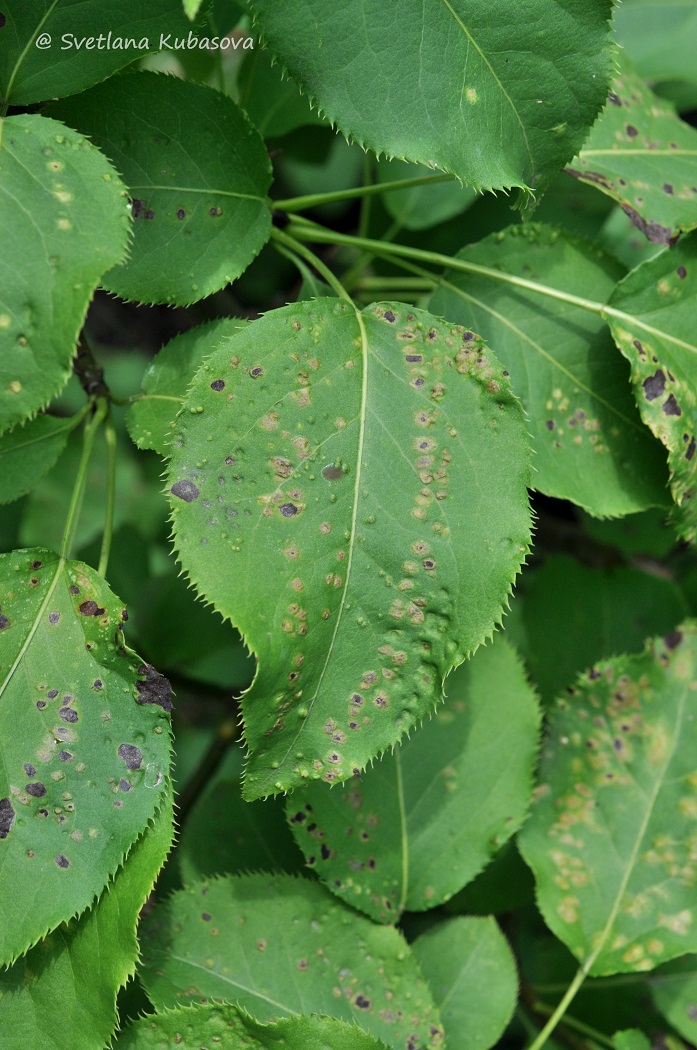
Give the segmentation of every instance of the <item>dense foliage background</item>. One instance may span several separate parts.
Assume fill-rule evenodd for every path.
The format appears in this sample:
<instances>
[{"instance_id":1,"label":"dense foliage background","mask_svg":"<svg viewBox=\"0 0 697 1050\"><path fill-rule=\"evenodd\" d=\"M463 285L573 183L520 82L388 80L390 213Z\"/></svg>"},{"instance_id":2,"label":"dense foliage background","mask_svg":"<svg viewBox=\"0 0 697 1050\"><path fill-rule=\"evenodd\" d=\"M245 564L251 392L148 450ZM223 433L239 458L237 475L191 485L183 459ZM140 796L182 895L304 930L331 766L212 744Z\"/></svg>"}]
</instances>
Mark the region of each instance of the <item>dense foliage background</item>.
<instances>
[{"instance_id":1,"label":"dense foliage background","mask_svg":"<svg viewBox=\"0 0 697 1050\"><path fill-rule=\"evenodd\" d=\"M0 14L0 550L0 1050L225 1046L316 1050L679 1047L697 1042L697 644L695 304L697 300L697 3L690 0L527 0L212 1L154 0L140 13L124 0L7 2Z\"/></svg>"}]
</instances>

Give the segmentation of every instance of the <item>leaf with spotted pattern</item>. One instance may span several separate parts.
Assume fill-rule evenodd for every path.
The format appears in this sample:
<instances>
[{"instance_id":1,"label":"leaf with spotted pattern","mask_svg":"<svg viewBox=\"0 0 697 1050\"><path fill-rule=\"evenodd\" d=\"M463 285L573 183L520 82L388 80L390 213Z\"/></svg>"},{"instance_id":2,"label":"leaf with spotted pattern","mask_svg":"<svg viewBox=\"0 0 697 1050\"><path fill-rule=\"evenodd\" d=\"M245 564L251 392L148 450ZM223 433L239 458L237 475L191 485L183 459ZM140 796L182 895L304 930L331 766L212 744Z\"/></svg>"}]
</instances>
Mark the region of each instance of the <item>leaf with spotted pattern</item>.
<instances>
[{"instance_id":1,"label":"leaf with spotted pattern","mask_svg":"<svg viewBox=\"0 0 697 1050\"><path fill-rule=\"evenodd\" d=\"M441 1048L444 1034L430 991L402 934L394 928L377 926L340 903L316 882L288 875L253 875L230 876L195 884L175 894L144 921L142 938L143 966L141 978L153 1005L160 1010L208 999L234 1001L262 1022L304 1013L323 1013L357 1025L397 1050L412 1044L426 1050Z\"/></svg>"},{"instance_id":2,"label":"leaf with spotted pattern","mask_svg":"<svg viewBox=\"0 0 697 1050\"><path fill-rule=\"evenodd\" d=\"M114 1044L114 1050L162 1050L163 1046L177 1045L178 1050L199 1050L204 1045L221 1045L227 1050L387 1050L387 1044L374 1038L355 1025L350 1025L332 1017L303 1014L264 1024L258 1021L241 1008L226 1004L195 1004L141 1018L123 1032Z\"/></svg>"},{"instance_id":3,"label":"leaf with spotted pattern","mask_svg":"<svg viewBox=\"0 0 697 1050\"><path fill-rule=\"evenodd\" d=\"M420 729L362 775L337 788L315 783L292 793L285 804L289 824L308 862L331 891L379 922L397 922L403 910L423 911L440 905L471 880L520 826L528 810L538 745L539 715L536 699L513 648L498 634L491 646L483 647L446 680L447 700Z\"/></svg>"},{"instance_id":4,"label":"leaf with spotted pattern","mask_svg":"<svg viewBox=\"0 0 697 1050\"><path fill-rule=\"evenodd\" d=\"M25 1050L29 1047L40 1047L44 1050L101 1050L110 1041L117 1024L116 995L134 972L139 953L136 931L140 911L147 899L173 840L173 816L171 788L152 824L138 840L111 882L91 908L79 917L55 930L0 975L0 1026L3 1050Z\"/></svg>"},{"instance_id":5,"label":"leaf with spotted pattern","mask_svg":"<svg viewBox=\"0 0 697 1050\"><path fill-rule=\"evenodd\" d=\"M697 304L697 233L693 233L676 245L636 268L619 284L609 300L605 313L618 346L630 363L635 397L643 420L667 448L673 498L676 504L675 524L685 539L692 539L697 531L697 501L694 494L697 481L697 339L695 333L695 308Z\"/></svg>"},{"instance_id":6,"label":"leaf with spotted pattern","mask_svg":"<svg viewBox=\"0 0 697 1050\"><path fill-rule=\"evenodd\" d=\"M664 452L643 426L632 397L627 366L616 351L602 318L571 302L540 295L533 289L507 284L499 275L523 278L562 292L604 304L623 272L617 263L591 244L553 227L533 223L504 230L460 251L457 257L476 267L485 267L489 273L446 271L428 305L433 312L473 328L485 338L510 373L514 391L525 406L534 449L533 486L544 494L572 501L598 517L617 517L653 506L670 504Z\"/></svg>"},{"instance_id":7,"label":"leaf with spotted pattern","mask_svg":"<svg viewBox=\"0 0 697 1050\"><path fill-rule=\"evenodd\" d=\"M540 783L533 811L519 838L521 851L535 874L539 907L548 926L582 963L584 971L593 975L649 970L670 959L697 950L694 898L697 814L697 622L689 621L678 631L649 643L642 655L619 657L592 667L553 709L540 769Z\"/></svg>"},{"instance_id":8,"label":"leaf with spotted pattern","mask_svg":"<svg viewBox=\"0 0 697 1050\"><path fill-rule=\"evenodd\" d=\"M89 567L38 548L0 556L0 791L0 966L11 963L50 930L82 912L102 890L158 810L167 794L170 745L168 710L172 709L168 683L124 646L121 632L126 613L102 579Z\"/></svg>"},{"instance_id":9,"label":"leaf with spotted pattern","mask_svg":"<svg viewBox=\"0 0 697 1050\"><path fill-rule=\"evenodd\" d=\"M324 299L269 312L212 353L192 383L173 438L168 482L176 544L183 566L202 595L239 628L259 659L258 675L242 703L249 757L244 787L248 799L282 791L316 778L332 783L351 777L423 719L441 700L443 677L477 648L497 623L529 543L528 450L522 411L499 364L478 336L402 304L378 304L358 312L342 301Z\"/></svg>"},{"instance_id":10,"label":"leaf with spotted pattern","mask_svg":"<svg viewBox=\"0 0 697 1050\"><path fill-rule=\"evenodd\" d=\"M679 119L671 105L657 97L633 70L627 59L620 57L620 70L613 82L607 104L579 154L566 170L614 199L651 242L663 245L673 244L680 234L697 227L697 131Z\"/></svg>"}]
</instances>

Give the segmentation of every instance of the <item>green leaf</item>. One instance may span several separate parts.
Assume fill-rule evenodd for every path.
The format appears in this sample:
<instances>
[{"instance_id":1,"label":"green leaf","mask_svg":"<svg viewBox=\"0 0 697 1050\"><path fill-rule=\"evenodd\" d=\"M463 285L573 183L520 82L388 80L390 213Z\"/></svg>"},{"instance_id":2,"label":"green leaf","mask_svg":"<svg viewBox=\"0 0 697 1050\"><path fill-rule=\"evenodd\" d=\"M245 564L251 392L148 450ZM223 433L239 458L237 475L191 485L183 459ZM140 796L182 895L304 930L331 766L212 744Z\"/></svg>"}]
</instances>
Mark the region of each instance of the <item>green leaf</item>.
<instances>
[{"instance_id":1,"label":"green leaf","mask_svg":"<svg viewBox=\"0 0 697 1050\"><path fill-rule=\"evenodd\" d=\"M238 77L239 103L264 138L279 137L302 126L325 124L321 117L301 94L295 82L283 74L281 67L273 63L268 51L256 46L245 58L240 68Z\"/></svg>"},{"instance_id":2,"label":"green leaf","mask_svg":"<svg viewBox=\"0 0 697 1050\"><path fill-rule=\"evenodd\" d=\"M575 502L597 516L618 516L667 503L664 454L645 429L632 402L626 366L615 352L601 317L562 299L554 299L482 274L449 271L428 304L434 312L481 333L510 373L513 388L526 409L535 453L533 483L542 493ZM622 274L616 263L585 242L554 228L530 224L494 234L457 254L466 262L536 282L571 295L604 303Z\"/></svg>"},{"instance_id":3,"label":"green leaf","mask_svg":"<svg viewBox=\"0 0 697 1050\"><path fill-rule=\"evenodd\" d=\"M506 0L452 0L427 8L418 0L357 0L339 5L326 0L307 0L289 5L281 0L254 0L250 3L269 48L331 122L368 149L447 170L476 188L539 187L578 149L605 99L610 70L607 21L612 10L609 0L559 5L549 0L534 0L514 9Z\"/></svg>"},{"instance_id":4,"label":"green leaf","mask_svg":"<svg viewBox=\"0 0 697 1050\"><path fill-rule=\"evenodd\" d=\"M697 189L695 185L695 164L697 160L697 131L681 121L670 104L659 99L633 70L625 58L612 85L608 103L580 152L566 170L572 175L595 186L615 200L650 241L662 245L672 245L681 233L697 227Z\"/></svg>"},{"instance_id":5,"label":"green leaf","mask_svg":"<svg viewBox=\"0 0 697 1050\"><path fill-rule=\"evenodd\" d=\"M65 448L70 433L76 426L76 418L60 418L41 414L32 420L0 436L0 474L2 478L2 487L0 491L0 503L11 502L30 492L34 486L55 464Z\"/></svg>"},{"instance_id":6,"label":"green leaf","mask_svg":"<svg viewBox=\"0 0 697 1050\"><path fill-rule=\"evenodd\" d=\"M5 670L0 688L0 902L0 964L8 965L50 930L83 911L106 884L160 806L167 793L170 743L166 711L171 710L169 684L122 645L121 629L127 614L103 580L90 568L39 548L0 555L0 664Z\"/></svg>"},{"instance_id":7,"label":"green leaf","mask_svg":"<svg viewBox=\"0 0 697 1050\"><path fill-rule=\"evenodd\" d=\"M32 0L31 4L8 4L2 31L3 48L0 52L0 102L13 105L25 105L78 92L108 77L125 66L162 47L161 37L167 38L186 37L191 27L182 12L180 0L149 0L148 4L136 9L128 0L90 0L89 7L73 0Z\"/></svg>"},{"instance_id":8,"label":"green leaf","mask_svg":"<svg viewBox=\"0 0 697 1050\"><path fill-rule=\"evenodd\" d=\"M697 530L697 503L692 502L697 476L697 459L695 455L697 436L697 383L694 311L697 300L697 234L693 234L669 251L665 251L628 274L611 296L605 312L617 344L630 363L635 396L644 422L667 448L673 497L678 507L675 513L675 524L684 538L691 539Z\"/></svg>"},{"instance_id":9,"label":"green leaf","mask_svg":"<svg viewBox=\"0 0 697 1050\"><path fill-rule=\"evenodd\" d=\"M697 30L697 3L693 0L625 0L614 12L615 31L618 41L641 76L654 83L679 80L695 82L697 78L695 66L694 43Z\"/></svg>"},{"instance_id":10,"label":"green leaf","mask_svg":"<svg viewBox=\"0 0 697 1050\"><path fill-rule=\"evenodd\" d=\"M487 1050L497 1042L511 1019L516 1005L518 985L515 961L508 943L493 918L462 917L446 921L417 938L412 949L430 986L441 1015L448 1050Z\"/></svg>"},{"instance_id":11,"label":"green leaf","mask_svg":"<svg viewBox=\"0 0 697 1050\"><path fill-rule=\"evenodd\" d=\"M188 18L193 21L197 16L204 0L183 0L184 11Z\"/></svg>"},{"instance_id":12,"label":"green leaf","mask_svg":"<svg viewBox=\"0 0 697 1050\"><path fill-rule=\"evenodd\" d=\"M165 800L147 829L134 846L108 888L90 910L56 930L0 975L0 1022L3 1050L25 1050L29 1047L40 1047L44 1050L100 1050L109 1042L117 1023L116 994L134 972L139 950L135 931L140 913L173 840L173 814L170 794Z\"/></svg>"},{"instance_id":13,"label":"green leaf","mask_svg":"<svg viewBox=\"0 0 697 1050\"><path fill-rule=\"evenodd\" d=\"M262 1022L298 1013L326 1013L345 1021L352 1022L399 1050L403 1050L408 1035L424 1050L440 1047L443 1036L436 1008L403 936L391 927L379 927L343 906L315 882L286 875L244 875L203 882L176 893L144 922L142 980L156 1009L172 1007L188 1000L219 999L236 1002Z\"/></svg>"},{"instance_id":14,"label":"green leaf","mask_svg":"<svg viewBox=\"0 0 697 1050\"><path fill-rule=\"evenodd\" d=\"M651 1050L653 1044L646 1034L638 1029L629 1029L615 1033L612 1040L616 1050Z\"/></svg>"},{"instance_id":15,"label":"green leaf","mask_svg":"<svg viewBox=\"0 0 697 1050\"><path fill-rule=\"evenodd\" d=\"M230 1005L198 1004L151 1016L143 1017L122 1033L114 1045L114 1050L160 1050L164 1046L176 1045L179 1050L200 1050L202 1043L225 1046L225 1050L249 1050L256 1048L271 1050L385 1050L387 1044L373 1038L355 1025L350 1025L330 1017L303 1015L290 1017L266 1024L260 1023L243 1010Z\"/></svg>"},{"instance_id":16,"label":"green leaf","mask_svg":"<svg viewBox=\"0 0 697 1050\"><path fill-rule=\"evenodd\" d=\"M697 805L697 777L693 760L697 746L697 694L693 687L697 671L697 624L688 621L681 630L649 643L643 655L619 657L593 668L552 711L542 759L536 805L518 839L524 856L536 876L539 907L549 928L583 962L585 972L600 974L649 970L667 960L697 949L693 884Z\"/></svg>"},{"instance_id":17,"label":"green leaf","mask_svg":"<svg viewBox=\"0 0 697 1050\"><path fill-rule=\"evenodd\" d=\"M482 648L446 680L447 703L438 708L433 718L377 764L339 789L317 784L293 792L286 804L290 826L309 864L332 891L379 922L397 922L403 910L420 911L439 906L476 875L522 823L527 812L538 745L539 715L536 700L513 649L498 635L490 647ZM499 755L508 756L503 768Z\"/></svg>"},{"instance_id":18,"label":"green leaf","mask_svg":"<svg viewBox=\"0 0 697 1050\"><path fill-rule=\"evenodd\" d=\"M184 82L175 77L142 72L126 75L50 107L50 111L86 134L109 156L124 178L131 197L134 237L129 260L107 274L103 285L115 295L140 301L185 305L216 292L244 271L269 237L272 222L266 194L270 183L270 163L261 138L232 100L204 86Z\"/></svg>"},{"instance_id":19,"label":"green leaf","mask_svg":"<svg viewBox=\"0 0 697 1050\"><path fill-rule=\"evenodd\" d=\"M550 701L596 660L628 652L641 652L648 636L672 631L688 612L684 599L673 582L624 565L610 569L591 568L566 555L551 555L539 569L527 577L523 605L523 617L527 640L527 661L532 677L545 701Z\"/></svg>"},{"instance_id":20,"label":"green leaf","mask_svg":"<svg viewBox=\"0 0 697 1050\"><path fill-rule=\"evenodd\" d=\"M642 555L655 558L665 558L678 544L678 537L666 519L665 511L653 509L640 513L627 516L621 519L603 521L587 516L582 517L583 527L588 535L601 543L616 547L628 558L638 555Z\"/></svg>"},{"instance_id":21,"label":"green leaf","mask_svg":"<svg viewBox=\"0 0 697 1050\"><path fill-rule=\"evenodd\" d=\"M248 803L243 801L241 793L241 779L219 781L203 794L193 809L183 828L178 854L184 883L192 883L203 878L221 874L239 874L251 871L282 871L290 873L301 872L304 867L303 857L292 837L285 821L283 804L280 799L270 799Z\"/></svg>"},{"instance_id":22,"label":"green leaf","mask_svg":"<svg viewBox=\"0 0 697 1050\"><path fill-rule=\"evenodd\" d=\"M168 482L176 544L186 571L205 598L236 624L261 663L254 685L242 702L249 753L244 795L250 799L287 789L313 778L336 782L354 775L431 711L441 697L443 677L487 637L497 621L529 542L527 442L522 414L495 359L478 338L401 304L381 304L357 313L341 300L321 300L272 311L235 336L233 356L225 345L211 355L193 381L173 442Z\"/></svg>"},{"instance_id":23,"label":"green leaf","mask_svg":"<svg viewBox=\"0 0 697 1050\"><path fill-rule=\"evenodd\" d=\"M248 323L243 319L223 318L196 327L175 337L161 349L145 372L142 383L143 397L132 405L127 415L127 424L130 436L139 449L153 449L163 456L168 455L167 442L171 432L175 415L181 409L190 380L206 356L228 336L233 335Z\"/></svg>"},{"instance_id":24,"label":"green leaf","mask_svg":"<svg viewBox=\"0 0 697 1050\"><path fill-rule=\"evenodd\" d=\"M492 861L475 879L443 905L447 914L458 914L487 916L508 912L532 902L534 894L534 882L531 872L520 856L514 842L510 840L495 856Z\"/></svg>"},{"instance_id":25,"label":"green leaf","mask_svg":"<svg viewBox=\"0 0 697 1050\"><path fill-rule=\"evenodd\" d=\"M691 1042L697 1037L697 960L694 955L687 955L659 968L650 978L648 987L655 1006L678 1033Z\"/></svg>"},{"instance_id":26,"label":"green leaf","mask_svg":"<svg viewBox=\"0 0 697 1050\"><path fill-rule=\"evenodd\" d=\"M20 529L20 544L27 547L43 545L59 549L64 526L66 503L66 493L70 491L78 470L82 451L82 434L75 431L69 438L65 452L49 474L37 483L27 500ZM116 485L116 503L113 522L117 528L128 521L137 524L142 535L150 537L163 527L166 508L157 490L157 482L145 472L143 463L136 458L136 454L126 440L125 454L121 454L123 443L117 445L119 455ZM104 528L107 467L107 446L98 436L89 466L85 493L75 535L75 546L78 551L100 536Z\"/></svg>"},{"instance_id":27,"label":"green leaf","mask_svg":"<svg viewBox=\"0 0 697 1050\"><path fill-rule=\"evenodd\" d=\"M127 243L128 223L123 186L106 158L82 136L49 119L31 113L0 119L0 224L7 244L19 246L10 256L6 251L0 265L0 430L5 430L35 414L61 389L68 377L77 339L91 295L102 274L123 258Z\"/></svg>"},{"instance_id":28,"label":"green leaf","mask_svg":"<svg viewBox=\"0 0 697 1050\"><path fill-rule=\"evenodd\" d=\"M381 197L388 212L396 222L408 229L424 229L452 218L464 211L479 198L475 191L452 180L384 192ZM377 163L377 181L381 183L432 175L433 171L424 165L408 165L401 161L383 159Z\"/></svg>"}]
</instances>

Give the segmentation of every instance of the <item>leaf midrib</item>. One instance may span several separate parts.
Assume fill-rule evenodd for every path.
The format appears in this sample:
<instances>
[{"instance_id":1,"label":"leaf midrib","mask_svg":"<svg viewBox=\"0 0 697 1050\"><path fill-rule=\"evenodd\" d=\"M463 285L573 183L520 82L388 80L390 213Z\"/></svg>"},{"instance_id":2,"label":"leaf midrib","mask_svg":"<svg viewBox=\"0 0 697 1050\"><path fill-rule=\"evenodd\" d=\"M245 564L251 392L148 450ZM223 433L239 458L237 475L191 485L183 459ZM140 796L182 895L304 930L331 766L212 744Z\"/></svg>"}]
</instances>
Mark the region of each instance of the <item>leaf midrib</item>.
<instances>
[{"instance_id":1,"label":"leaf midrib","mask_svg":"<svg viewBox=\"0 0 697 1050\"><path fill-rule=\"evenodd\" d=\"M468 29L453 8L449 0L440 0L444 5L465 35L468 41L476 50L510 107L521 128L523 139L530 164L534 165L533 157L528 140L525 126L515 104L506 90L490 62Z\"/></svg>"},{"instance_id":2,"label":"leaf midrib","mask_svg":"<svg viewBox=\"0 0 697 1050\"><path fill-rule=\"evenodd\" d=\"M348 558L346 569L346 577L332 635L314 693L308 704L308 714L289 745L280 765L284 765L309 721L310 715L319 695L322 684L334 652L337 635L342 621L351 579L356 542L356 536L364 451L368 392L368 366L369 352L367 335L362 312L354 307L356 319L359 327L361 343L362 377L358 444L350 534L347 544Z\"/></svg>"}]
</instances>

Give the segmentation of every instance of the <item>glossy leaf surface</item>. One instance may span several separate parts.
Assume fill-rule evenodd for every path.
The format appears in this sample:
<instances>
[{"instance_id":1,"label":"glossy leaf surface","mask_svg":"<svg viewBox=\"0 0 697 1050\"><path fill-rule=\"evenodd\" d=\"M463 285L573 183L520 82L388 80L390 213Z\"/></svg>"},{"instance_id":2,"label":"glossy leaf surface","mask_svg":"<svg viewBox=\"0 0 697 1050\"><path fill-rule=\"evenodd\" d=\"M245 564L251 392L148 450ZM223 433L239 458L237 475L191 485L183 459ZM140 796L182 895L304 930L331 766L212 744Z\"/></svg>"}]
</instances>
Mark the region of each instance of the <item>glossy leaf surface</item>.
<instances>
[{"instance_id":1,"label":"glossy leaf surface","mask_svg":"<svg viewBox=\"0 0 697 1050\"><path fill-rule=\"evenodd\" d=\"M506 273L601 304L607 300L622 272L618 265L589 244L551 227L532 224L492 235L457 255L464 261L496 271L490 275L448 272L428 304L434 312L481 333L510 373L513 389L525 406L535 449L533 486L548 495L571 500L601 518L622 515L668 502L664 453L646 431L633 404L626 366L614 349L602 317L569 302L506 283Z\"/></svg>"},{"instance_id":2,"label":"glossy leaf surface","mask_svg":"<svg viewBox=\"0 0 697 1050\"><path fill-rule=\"evenodd\" d=\"M420 911L436 907L471 880L522 823L528 807L538 743L539 715L535 698L513 649L498 635L490 646L484 647L446 679L447 700L417 732L357 778L332 789L318 783L292 793L286 809L291 828L309 864L332 891L379 922L397 922L403 910Z\"/></svg>"},{"instance_id":3,"label":"glossy leaf surface","mask_svg":"<svg viewBox=\"0 0 697 1050\"><path fill-rule=\"evenodd\" d=\"M635 396L644 422L667 448L673 497L678 506L675 521L682 535L689 540L697 530L697 505L694 500L697 471L697 339L695 335L694 314L697 297L697 234L692 234L670 250L641 265L624 279L610 298L607 317L618 346L630 363Z\"/></svg>"},{"instance_id":4,"label":"glossy leaf surface","mask_svg":"<svg viewBox=\"0 0 697 1050\"><path fill-rule=\"evenodd\" d=\"M255 683L242 702L250 756L244 792L251 799L320 778L328 782L346 780L420 721L440 700L444 675L490 635L526 551L529 537L527 442L522 414L497 361L475 335L400 304L381 304L357 313L341 300L320 300L270 312L211 354L191 386L173 441L168 483L176 543L183 565L199 591L238 627L260 662Z\"/></svg>"},{"instance_id":5,"label":"glossy leaf surface","mask_svg":"<svg viewBox=\"0 0 697 1050\"><path fill-rule=\"evenodd\" d=\"M0 1017L3 1050L24 1050L32 1045L49 1050L101 1050L109 1041L117 1025L116 996L134 970L138 956L138 944L135 931L140 911L147 898L172 842L173 832L171 799L166 799L148 828L135 845L107 889L89 911L56 930L0 975Z\"/></svg>"},{"instance_id":6,"label":"glossy leaf surface","mask_svg":"<svg viewBox=\"0 0 697 1050\"><path fill-rule=\"evenodd\" d=\"M24 105L75 93L103 80L123 67L145 56L148 52L170 47L174 38L186 36L192 27L184 16L180 0L148 0L148 4L135 8L129 0L91 0L88 6L78 0L32 0L31 4L7 4L2 32L3 47L0 51L0 101L16 105Z\"/></svg>"},{"instance_id":7,"label":"glossy leaf surface","mask_svg":"<svg viewBox=\"0 0 697 1050\"><path fill-rule=\"evenodd\" d=\"M504 0L453 0L426 7L418 0L353 0L338 6L329 0L302 0L291 5L279 0L255 0L250 4L269 48L326 116L347 135L376 152L442 168L477 188L542 185L579 147L605 99L610 70L607 28L612 6L605 0L576 0L562 5L546 0L531 0L520 8Z\"/></svg>"},{"instance_id":8,"label":"glossy leaf surface","mask_svg":"<svg viewBox=\"0 0 697 1050\"><path fill-rule=\"evenodd\" d=\"M697 949L697 934L694 923L694 857L696 845L697 777L694 757L697 744L697 693L693 687L697 673L697 626L689 621L683 628L649 644L644 654L617 658L592 668L565 699L558 700L550 718L548 739L543 750L537 801L519 839L523 855L535 873L539 906L547 924L594 975L648 970L667 960Z\"/></svg>"},{"instance_id":9,"label":"glossy leaf surface","mask_svg":"<svg viewBox=\"0 0 697 1050\"><path fill-rule=\"evenodd\" d=\"M379 927L339 903L317 883L287 875L245 875L194 884L160 906L144 925L142 944L144 960L142 978L150 998L159 1010L202 998L235 1001L262 1022L298 1013L325 1013L357 1025L399 1050L410 1036L426 1050L442 1045L442 1028L427 987L401 933L390 927ZM398 1004L409 1000L409 1011L400 1012Z\"/></svg>"},{"instance_id":10,"label":"glossy leaf surface","mask_svg":"<svg viewBox=\"0 0 697 1050\"><path fill-rule=\"evenodd\" d=\"M697 161L697 131L679 119L671 105L657 97L625 61L620 73L613 82L607 105L578 156L567 169L573 175L592 184L618 202L626 213L651 242L663 245L673 244L679 234L697 227L697 187L695 183L695 168Z\"/></svg>"},{"instance_id":11,"label":"glossy leaf surface","mask_svg":"<svg viewBox=\"0 0 697 1050\"><path fill-rule=\"evenodd\" d=\"M184 401L188 385L204 358L214 350L225 336L232 335L247 323L242 320L224 318L194 328L175 337L160 350L145 372L142 383L142 398L131 406L127 419L129 434L138 448L155 450L164 457L168 454L167 444L174 425L174 420Z\"/></svg>"},{"instance_id":12,"label":"glossy leaf surface","mask_svg":"<svg viewBox=\"0 0 697 1050\"><path fill-rule=\"evenodd\" d=\"M0 476L2 480L0 491L0 503L10 502L28 493L38 481L56 462L65 448L69 435L75 424L73 419L55 417L41 414L24 424L0 436Z\"/></svg>"},{"instance_id":13,"label":"glossy leaf surface","mask_svg":"<svg viewBox=\"0 0 697 1050\"><path fill-rule=\"evenodd\" d=\"M266 195L270 182L269 158L259 134L232 100L208 88L166 76L143 72L128 74L50 107L50 112L89 135L120 171L129 191L135 233L128 261L104 276L104 286L116 295L141 301L185 305L209 295L240 276L268 239L272 223Z\"/></svg>"},{"instance_id":14,"label":"glossy leaf surface","mask_svg":"<svg viewBox=\"0 0 697 1050\"><path fill-rule=\"evenodd\" d=\"M123 258L127 245L128 219L124 189L114 168L89 141L56 121L29 113L0 119L0 225L6 244L22 245L22 251L4 252L0 265L0 430L5 430L37 413L62 388L68 377L78 335L90 298L102 274ZM92 236L96 227L101 231L98 239Z\"/></svg>"},{"instance_id":15,"label":"glossy leaf surface","mask_svg":"<svg viewBox=\"0 0 697 1050\"><path fill-rule=\"evenodd\" d=\"M0 961L7 965L58 924L82 912L101 891L157 811L167 791L170 744L167 711L171 709L169 684L124 647L121 632L125 611L100 576L79 562L65 562L41 548L0 555L0 731L0 909L4 918L0 931Z\"/></svg>"},{"instance_id":16,"label":"glossy leaf surface","mask_svg":"<svg viewBox=\"0 0 697 1050\"><path fill-rule=\"evenodd\" d=\"M175 1045L181 1050L199 1050L204 1045L222 1045L227 1050L337 1050L385 1050L386 1044L374 1038L356 1026L332 1018L315 1015L300 1015L265 1024L258 1022L245 1011L230 1005L200 1004L168 1011L162 1014L141 1018L121 1034L115 1045L115 1050L160 1050L165 1045Z\"/></svg>"},{"instance_id":17,"label":"glossy leaf surface","mask_svg":"<svg viewBox=\"0 0 697 1050\"><path fill-rule=\"evenodd\" d=\"M448 1050L487 1050L498 1042L510 1020L516 1005L518 986L515 960L507 941L493 918L461 917L441 923L416 939L413 950L440 1009Z\"/></svg>"}]
</instances>

